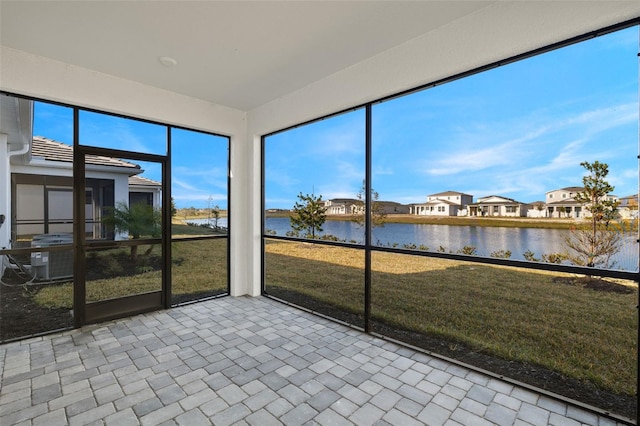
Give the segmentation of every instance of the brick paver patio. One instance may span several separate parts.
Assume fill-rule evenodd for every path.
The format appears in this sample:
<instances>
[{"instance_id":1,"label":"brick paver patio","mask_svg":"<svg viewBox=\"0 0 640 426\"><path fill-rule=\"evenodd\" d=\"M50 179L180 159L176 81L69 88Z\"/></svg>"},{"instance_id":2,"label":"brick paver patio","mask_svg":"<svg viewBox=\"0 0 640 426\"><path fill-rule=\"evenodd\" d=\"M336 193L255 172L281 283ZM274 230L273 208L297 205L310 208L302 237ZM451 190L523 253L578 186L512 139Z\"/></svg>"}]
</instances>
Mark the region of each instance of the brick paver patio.
<instances>
[{"instance_id":1,"label":"brick paver patio","mask_svg":"<svg viewBox=\"0 0 640 426\"><path fill-rule=\"evenodd\" d=\"M221 425L421 425L616 425L615 421L530 391L371 336L265 298L227 297L0 346L0 425L17 425Z\"/></svg>"}]
</instances>

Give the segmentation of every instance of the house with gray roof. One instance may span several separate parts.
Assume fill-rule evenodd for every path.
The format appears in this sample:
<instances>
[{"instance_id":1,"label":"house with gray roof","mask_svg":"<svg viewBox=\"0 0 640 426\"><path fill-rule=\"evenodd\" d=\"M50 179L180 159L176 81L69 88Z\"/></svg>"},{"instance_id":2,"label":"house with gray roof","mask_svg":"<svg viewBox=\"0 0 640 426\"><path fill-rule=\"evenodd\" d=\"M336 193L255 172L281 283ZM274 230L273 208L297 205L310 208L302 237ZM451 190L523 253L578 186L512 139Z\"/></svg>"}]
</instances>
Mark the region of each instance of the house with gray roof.
<instances>
[{"instance_id":1,"label":"house with gray roof","mask_svg":"<svg viewBox=\"0 0 640 426\"><path fill-rule=\"evenodd\" d=\"M32 137L29 150L10 163L10 175L13 213L12 234L13 240L39 234L72 232L73 220L72 164L73 158L73 147L64 143L39 136ZM111 157L92 155L87 155L85 165L87 178L85 184L85 215L87 238L111 238L103 233L108 232L100 224L104 215L120 201L128 203L143 202L158 208L161 201L161 183L138 175L144 172L138 164Z\"/></svg>"},{"instance_id":2,"label":"house with gray roof","mask_svg":"<svg viewBox=\"0 0 640 426\"><path fill-rule=\"evenodd\" d=\"M413 204L409 206L409 214L428 216L458 216L467 214L466 207L473 202L473 196L468 194L454 191L447 191L428 195L426 203Z\"/></svg>"},{"instance_id":3,"label":"house with gray roof","mask_svg":"<svg viewBox=\"0 0 640 426\"><path fill-rule=\"evenodd\" d=\"M325 202L326 214L331 215L349 215L358 213L360 209L361 211L360 205L362 204L359 200L350 198L337 198L333 199L327 200Z\"/></svg>"},{"instance_id":4,"label":"house with gray roof","mask_svg":"<svg viewBox=\"0 0 640 426\"><path fill-rule=\"evenodd\" d=\"M585 191L585 187L571 186L546 192L546 202L547 216L555 218L583 218L591 216L589 210L585 208L585 204L575 200L577 194ZM612 201L618 201L618 197L612 194L607 194L606 199Z\"/></svg>"},{"instance_id":5,"label":"house with gray roof","mask_svg":"<svg viewBox=\"0 0 640 426\"><path fill-rule=\"evenodd\" d=\"M360 200L349 198L337 198L325 201L326 214L331 215L348 215L363 214L364 210L364 203ZM391 201L374 201L377 207L378 212L386 214L407 214L409 211L409 206L399 203Z\"/></svg>"},{"instance_id":6,"label":"house with gray roof","mask_svg":"<svg viewBox=\"0 0 640 426\"><path fill-rule=\"evenodd\" d=\"M619 202L618 211L621 218L626 219L638 219L638 202L639 198L638 194L634 194L636 195L631 195L619 198Z\"/></svg>"},{"instance_id":7,"label":"house with gray roof","mask_svg":"<svg viewBox=\"0 0 640 426\"><path fill-rule=\"evenodd\" d=\"M526 217L528 211L532 206L528 204L517 201L511 198L495 195L489 195L478 199L477 202L469 205L469 216L488 216L511 217Z\"/></svg>"}]
</instances>

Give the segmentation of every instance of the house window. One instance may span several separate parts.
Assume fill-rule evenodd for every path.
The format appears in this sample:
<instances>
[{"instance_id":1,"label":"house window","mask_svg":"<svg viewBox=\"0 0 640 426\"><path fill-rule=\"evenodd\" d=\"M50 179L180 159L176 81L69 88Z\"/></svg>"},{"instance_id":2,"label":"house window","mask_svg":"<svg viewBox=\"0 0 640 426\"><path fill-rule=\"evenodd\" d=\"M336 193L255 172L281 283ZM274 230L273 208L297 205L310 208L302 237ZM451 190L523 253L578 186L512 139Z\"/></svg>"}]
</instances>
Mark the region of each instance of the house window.
<instances>
[{"instance_id":1,"label":"house window","mask_svg":"<svg viewBox=\"0 0 640 426\"><path fill-rule=\"evenodd\" d=\"M506 213L516 213L516 206L506 206Z\"/></svg>"},{"instance_id":2,"label":"house window","mask_svg":"<svg viewBox=\"0 0 640 426\"><path fill-rule=\"evenodd\" d=\"M493 206L493 213L495 214L499 213L499 206Z\"/></svg>"},{"instance_id":3,"label":"house window","mask_svg":"<svg viewBox=\"0 0 640 426\"><path fill-rule=\"evenodd\" d=\"M129 205L134 205L132 204L140 203L148 205L153 206L153 195L152 193L144 192L130 192L129 195Z\"/></svg>"}]
</instances>

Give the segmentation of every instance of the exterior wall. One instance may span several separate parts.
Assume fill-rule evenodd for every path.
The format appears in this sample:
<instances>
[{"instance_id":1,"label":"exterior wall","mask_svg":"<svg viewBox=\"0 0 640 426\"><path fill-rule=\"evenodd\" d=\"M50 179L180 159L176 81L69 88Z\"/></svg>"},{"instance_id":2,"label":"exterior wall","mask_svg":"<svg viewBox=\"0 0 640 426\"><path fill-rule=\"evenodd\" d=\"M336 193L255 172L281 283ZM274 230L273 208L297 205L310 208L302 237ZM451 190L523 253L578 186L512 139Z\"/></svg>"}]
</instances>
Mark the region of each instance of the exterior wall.
<instances>
[{"instance_id":1,"label":"exterior wall","mask_svg":"<svg viewBox=\"0 0 640 426\"><path fill-rule=\"evenodd\" d=\"M360 209L355 204L351 202L345 202L339 201L337 202L333 200L326 200L325 202L326 214L333 215L349 215L356 214L354 213Z\"/></svg>"},{"instance_id":2,"label":"exterior wall","mask_svg":"<svg viewBox=\"0 0 640 426\"><path fill-rule=\"evenodd\" d=\"M567 191L560 189L558 190L550 191L546 193L546 204L572 199L576 194L575 192Z\"/></svg>"},{"instance_id":3,"label":"exterior wall","mask_svg":"<svg viewBox=\"0 0 640 426\"><path fill-rule=\"evenodd\" d=\"M428 216L456 216L459 208L459 206L445 203L439 203L435 204L429 204L415 205L413 208L413 213L411 213L415 215Z\"/></svg>"},{"instance_id":4,"label":"exterior wall","mask_svg":"<svg viewBox=\"0 0 640 426\"><path fill-rule=\"evenodd\" d=\"M638 195L634 196L629 196L620 198L619 201L620 203L618 208L618 212L621 218L626 219L638 219Z\"/></svg>"},{"instance_id":5,"label":"exterior wall","mask_svg":"<svg viewBox=\"0 0 640 426\"><path fill-rule=\"evenodd\" d=\"M633 208L623 207L618 209L619 214L622 219L637 219L638 217L638 208Z\"/></svg>"},{"instance_id":6,"label":"exterior wall","mask_svg":"<svg viewBox=\"0 0 640 426\"><path fill-rule=\"evenodd\" d=\"M345 205L332 205L327 208L327 214L334 215L346 214L347 210Z\"/></svg>"},{"instance_id":7,"label":"exterior wall","mask_svg":"<svg viewBox=\"0 0 640 426\"><path fill-rule=\"evenodd\" d=\"M427 197L427 201L445 200L448 202L461 206L465 206L472 203L473 197L470 195L457 193L450 195L431 195Z\"/></svg>"},{"instance_id":8,"label":"exterior wall","mask_svg":"<svg viewBox=\"0 0 640 426\"><path fill-rule=\"evenodd\" d=\"M507 217L526 217L529 210L528 205L523 204L513 205L497 204L488 202L486 203L475 204L471 210L473 216L483 216L482 212L484 212L484 216ZM515 207L515 211L509 211L511 207Z\"/></svg>"},{"instance_id":9,"label":"exterior wall","mask_svg":"<svg viewBox=\"0 0 640 426\"><path fill-rule=\"evenodd\" d=\"M589 211L585 209L583 205L574 205L546 205L546 211L547 217L556 218L569 218L580 219L590 217ZM563 212L562 207L565 207Z\"/></svg>"}]
</instances>

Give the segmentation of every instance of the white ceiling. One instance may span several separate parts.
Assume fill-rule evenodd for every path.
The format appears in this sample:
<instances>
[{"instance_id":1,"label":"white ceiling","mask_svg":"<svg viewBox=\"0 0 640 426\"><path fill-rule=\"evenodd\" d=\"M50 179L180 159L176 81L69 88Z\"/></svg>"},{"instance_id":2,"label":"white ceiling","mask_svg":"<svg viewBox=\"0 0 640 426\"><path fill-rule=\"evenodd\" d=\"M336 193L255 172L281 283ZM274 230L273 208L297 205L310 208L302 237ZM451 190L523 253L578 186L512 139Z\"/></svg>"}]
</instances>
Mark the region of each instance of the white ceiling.
<instances>
[{"instance_id":1,"label":"white ceiling","mask_svg":"<svg viewBox=\"0 0 640 426\"><path fill-rule=\"evenodd\" d=\"M416 37L437 29L491 5L493 1L184 1L26 1L0 0L0 43L4 46L237 109L248 111ZM165 67L158 59L166 55L178 61L175 67Z\"/></svg>"}]
</instances>

